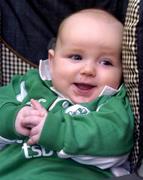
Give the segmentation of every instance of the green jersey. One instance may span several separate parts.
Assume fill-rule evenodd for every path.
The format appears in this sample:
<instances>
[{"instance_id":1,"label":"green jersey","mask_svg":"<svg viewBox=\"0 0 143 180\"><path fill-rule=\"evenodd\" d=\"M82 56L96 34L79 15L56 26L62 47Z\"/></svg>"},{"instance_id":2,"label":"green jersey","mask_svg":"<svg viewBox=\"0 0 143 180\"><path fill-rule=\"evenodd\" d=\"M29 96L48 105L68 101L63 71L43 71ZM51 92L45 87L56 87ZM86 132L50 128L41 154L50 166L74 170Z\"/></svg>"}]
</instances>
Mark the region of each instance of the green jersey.
<instances>
[{"instance_id":1,"label":"green jersey","mask_svg":"<svg viewBox=\"0 0 143 180\"><path fill-rule=\"evenodd\" d=\"M9 85L0 88L0 159L1 163L0 168L0 180L11 180L12 177L16 180L25 180L29 179L34 180L65 180L83 180L87 179L92 180L98 180L114 176L113 170L117 169L126 161L133 146L133 137L134 121L133 116L128 99L126 95L126 90L123 84L115 93L109 93L105 90L98 98L89 103L73 104L70 100L65 98L52 87L52 82L49 80L42 80L37 70L30 70L23 76L15 76ZM38 101L47 109L48 113L38 144L32 145L31 146L26 143L28 138L17 133L15 129L15 121L18 111L25 106L30 106L30 99L34 99Z\"/></svg>"}]
</instances>

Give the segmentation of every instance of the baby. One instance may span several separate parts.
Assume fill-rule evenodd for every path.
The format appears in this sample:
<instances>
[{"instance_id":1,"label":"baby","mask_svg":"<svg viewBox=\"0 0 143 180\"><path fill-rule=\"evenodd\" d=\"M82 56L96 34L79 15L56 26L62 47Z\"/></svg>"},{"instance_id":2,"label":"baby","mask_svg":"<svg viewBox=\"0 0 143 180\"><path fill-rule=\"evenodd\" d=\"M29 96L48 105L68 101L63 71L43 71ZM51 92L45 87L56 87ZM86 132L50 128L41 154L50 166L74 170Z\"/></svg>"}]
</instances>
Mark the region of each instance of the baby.
<instances>
[{"instance_id":1,"label":"baby","mask_svg":"<svg viewBox=\"0 0 143 180\"><path fill-rule=\"evenodd\" d=\"M1 163L0 174L1 180L5 180L9 178L21 178L21 173L24 179L31 179L35 180L39 179L44 180L48 179L53 180L74 180L72 179L85 180L87 178L91 180L98 180L115 176L119 176L128 173L123 166L127 159L133 145L133 139L134 119L126 93L126 89L122 81L121 49L123 26L118 20L106 11L95 9L87 9L76 12L64 19L60 26L54 47L48 51L48 60L40 61L39 72L36 70L30 70L23 76L15 76L10 84L7 86L0 88L0 144L1 148L0 157Z\"/></svg>"}]
</instances>

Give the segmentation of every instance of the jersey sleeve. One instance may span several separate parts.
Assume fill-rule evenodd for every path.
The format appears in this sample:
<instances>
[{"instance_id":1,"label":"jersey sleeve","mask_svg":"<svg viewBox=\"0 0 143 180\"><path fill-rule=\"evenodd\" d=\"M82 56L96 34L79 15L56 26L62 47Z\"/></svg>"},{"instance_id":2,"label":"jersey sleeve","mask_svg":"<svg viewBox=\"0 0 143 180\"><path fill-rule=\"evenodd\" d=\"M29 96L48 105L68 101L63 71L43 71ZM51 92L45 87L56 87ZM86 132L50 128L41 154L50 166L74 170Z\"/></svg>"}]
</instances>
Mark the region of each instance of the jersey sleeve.
<instances>
[{"instance_id":1,"label":"jersey sleeve","mask_svg":"<svg viewBox=\"0 0 143 180\"><path fill-rule=\"evenodd\" d=\"M14 124L17 112L20 110L21 106L21 102L16 99L16 96L19 90L20 90L20 86L19 81L20 83L20 77L16 76L11 82L9 85L5 86L0 88L0 128L0 136L7 138L8 138L12 139L16 137L16 133L14 129ZM15 85L15 81L16 83L18 85Z\"/></svg>"},{"instance_id":2,"label":"jersey sleeve","mask_svg":"<svg viewBox=\"0 0 143 180\"><path fill-rule=\"evenodd\" d=\"M15 128L15 120L18 112L22 107L26 105L24 101L28 96L28 92L26 87L26 83L29 78L28 77L33 75L34 71L29 71L27 74L23 75L18 75L14 76L9 84L0 88L0 128L0 134L1 138L12 140L15 139L24 137L19 134L16 133Z\"/></svg>"},{"instance_id":3,"label":"jersey sleeve","mask_svg":"<svg viewBox=\"0 0 143 180\"><path fill-rule=\"evenodd\" d=\"M121 98L112 97L108 102L104 104L96 111L92 111L85 115L73 115L67 114L61 110L56 112L51 112L53 111L48 112L48 116L45 123L44 127L42 131L39 143L44 146L53 150L60 151L61 150L67 154L74 155L80 155L103 156L101 157L108 156L118 156L123 155L129 153L133 145L133 131L134 127L133 118L130 107L129 103L126 99L124 102Z\"/></svg>"}]
</instances>

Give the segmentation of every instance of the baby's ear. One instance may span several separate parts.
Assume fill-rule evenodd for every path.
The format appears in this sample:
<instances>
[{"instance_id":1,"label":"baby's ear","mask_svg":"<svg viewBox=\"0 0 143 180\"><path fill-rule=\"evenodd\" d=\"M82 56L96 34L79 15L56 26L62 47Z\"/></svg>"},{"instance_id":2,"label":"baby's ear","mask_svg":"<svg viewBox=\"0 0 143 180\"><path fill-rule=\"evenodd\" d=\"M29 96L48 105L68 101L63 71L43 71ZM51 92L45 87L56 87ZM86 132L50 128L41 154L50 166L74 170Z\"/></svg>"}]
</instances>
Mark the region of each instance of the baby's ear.
<instances>
[{"instance_id":1,"label":"baby's ear","mask_svg":"<svg viewBox=\"0 0 143 180\"><path fill-rule=\"evenodd\" d=\"M55 53L53 49L49 49L48 52L48 58L49 62L54 59L54 55Z\"/></svg>"},{"instance_id":2,"label":"baby's ear","mask_svg":"<svg viewBox=\"0 0 143 180\"><path fill-rule=\"evenodd\" d=\"M48 57L49 71L52 78L52 74L53 70L52 72L54 59L55 51L53 49L49 49L48 52Z\"/></svg>"}]
</instances>

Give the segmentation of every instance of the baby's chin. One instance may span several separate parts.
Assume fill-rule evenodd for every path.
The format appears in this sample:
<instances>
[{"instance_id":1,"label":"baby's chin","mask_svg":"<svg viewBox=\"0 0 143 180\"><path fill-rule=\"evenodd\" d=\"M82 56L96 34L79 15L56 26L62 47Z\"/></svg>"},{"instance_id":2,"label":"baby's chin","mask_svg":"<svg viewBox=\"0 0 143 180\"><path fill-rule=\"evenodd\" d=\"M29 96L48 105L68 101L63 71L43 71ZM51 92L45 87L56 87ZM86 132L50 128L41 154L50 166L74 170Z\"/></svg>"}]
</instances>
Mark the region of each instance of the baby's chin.
<instances>
[{"instance_id":1,"label":"baby's chin","mask_svg":"<svg viewBox=\"0 0 143 180\"><path fill-rule=\"evenodd\" d=\"M90 97L75 97L77 98L73 98L72 101L74 104L87 103L88 103L96 99L97 97L92 98Z\"/></svg>"}]
</instances>

